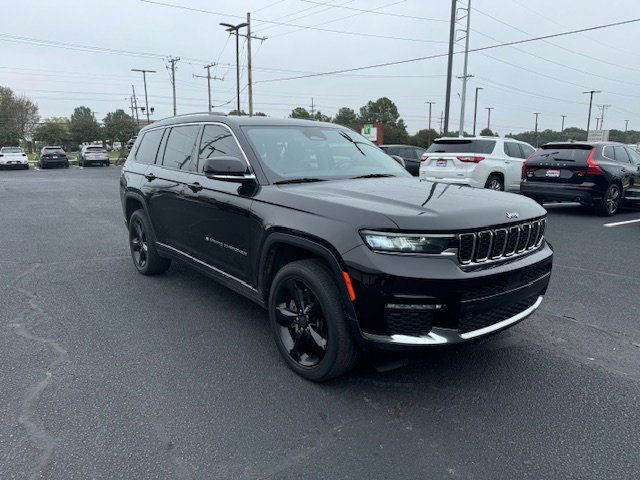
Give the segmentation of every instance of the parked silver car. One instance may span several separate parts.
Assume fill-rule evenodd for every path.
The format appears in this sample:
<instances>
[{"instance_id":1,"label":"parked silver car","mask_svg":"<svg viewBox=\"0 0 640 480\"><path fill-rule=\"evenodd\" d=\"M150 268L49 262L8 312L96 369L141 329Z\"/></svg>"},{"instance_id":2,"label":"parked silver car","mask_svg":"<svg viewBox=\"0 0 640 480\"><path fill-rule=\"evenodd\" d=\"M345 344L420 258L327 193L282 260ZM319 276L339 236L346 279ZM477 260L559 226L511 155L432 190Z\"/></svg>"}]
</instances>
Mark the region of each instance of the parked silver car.
<instances>
[{"instance_id":1,"label":"parked silver car","mask_svg":"<svg viewBox=\"0 0 640 480\"><path fill-rule=\"evenodd\" d=\"M78 166L85 166L95 164L108 166L110 165L110 161L107 150L100 145L84 145L78 155Z\"/></svg>"}]
</instances>

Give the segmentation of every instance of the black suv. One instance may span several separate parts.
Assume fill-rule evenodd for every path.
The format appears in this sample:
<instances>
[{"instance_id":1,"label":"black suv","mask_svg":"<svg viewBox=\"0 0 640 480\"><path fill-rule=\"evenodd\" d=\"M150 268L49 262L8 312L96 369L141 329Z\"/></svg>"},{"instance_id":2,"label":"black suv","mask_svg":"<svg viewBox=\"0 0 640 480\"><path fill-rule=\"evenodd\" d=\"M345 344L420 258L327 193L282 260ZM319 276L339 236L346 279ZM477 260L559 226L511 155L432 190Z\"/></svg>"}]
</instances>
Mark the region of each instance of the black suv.
<instances>
[{"instance_id":1,"label":"black suv","mask_svg":"<svg viewBox=\"0 0 640 480\"><path fill-rule=\"evenodd\" d=\"M541 203L547 201L576 201L586 206L593 206L598 214L606 216L614 215L623 201L640 206L640 154L620 143L608 142L570 142L545 144L526 160L522 172L521 193L535 199Z\"/></svg>"},{"instance_id":2,"label":"black suv","mask_svg":"<svg viewBox=\"0 0 640 480\"><path fill-rule=\"evenodd\" d=\"M166 119L143 128L121 172L120 191L134 265L142 275L163 273L174 259L183 261L268 309L272 331L279 350L292 370L315 382L340 375L352 368L361 350L421 348L462 342L497 332L525 318L537 309L548 286L552 264L552 251L544 239L545 210L533 201L518 195L447 184L433 183L410 176L399 164L359 134L338 125L311 121L195 114Z\"/></svg>"},{"instance_id":3,"label":"black suv","mask_svg":"<svg viewBox=\"0 0 640 480\"><path fill-rule=\"evenodd\" d=\"M419 176L420 165L422 156L426 153L426 150L420 147L408 145L381 145L380 148L388 154L401 157L405 163L406 170L414 176Z\"/></svg>"}]
</instances>

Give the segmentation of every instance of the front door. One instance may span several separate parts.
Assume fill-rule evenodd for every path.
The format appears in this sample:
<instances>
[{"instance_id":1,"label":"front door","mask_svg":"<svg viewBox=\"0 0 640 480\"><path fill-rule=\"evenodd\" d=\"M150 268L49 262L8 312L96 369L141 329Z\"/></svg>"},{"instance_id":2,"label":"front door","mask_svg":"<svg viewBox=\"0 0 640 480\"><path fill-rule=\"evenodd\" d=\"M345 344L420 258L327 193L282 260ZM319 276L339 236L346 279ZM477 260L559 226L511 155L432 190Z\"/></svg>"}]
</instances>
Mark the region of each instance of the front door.
<instances>
[{"instance_id":1,"label":"front door","mask_svg":"<svg viewBox=\"0 0 640 480\"><path fill-rule=\"evenodd\" d=\"M219 156L232 156L246 160L230 129L222 124L205 124L201 136L197 151L198 163L197 171L189 174L189 179L183 191L185 205L189 220L185 233L189 251L191 255L225 273L249 283L251 276L251 265L254 265L261 225L251 212L253 185L247 189L247 185L208 178L202 173L204 160Z\"/></svg>"}]
</instances>

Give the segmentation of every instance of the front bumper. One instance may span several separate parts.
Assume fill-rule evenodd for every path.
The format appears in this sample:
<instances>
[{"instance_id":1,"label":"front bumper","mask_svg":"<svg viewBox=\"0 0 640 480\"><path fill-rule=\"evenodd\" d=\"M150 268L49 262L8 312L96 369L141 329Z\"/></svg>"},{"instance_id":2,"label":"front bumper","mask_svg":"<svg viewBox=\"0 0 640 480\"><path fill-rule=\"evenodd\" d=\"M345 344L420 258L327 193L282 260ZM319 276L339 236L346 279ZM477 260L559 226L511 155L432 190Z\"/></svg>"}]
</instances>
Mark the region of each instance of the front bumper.
<instances>
[{"instance_id":1,"label":"front bumper","mask_svg":"<svg viewBox=\"0 0 640 480\"><path fill-rule=\"evenodd\" d=\"M410 348L459 343L493 334L517 323L532 314L541 303L549 282L552 266L552 249L544 242L539 248L525 255L480 268L465 271L449 258L440 256L426 257L382 254L373 252L363 245L343 254L357 297L353 304L357 319L357 329L362 343L373 348Z\"/></svg>"}]
</instances>

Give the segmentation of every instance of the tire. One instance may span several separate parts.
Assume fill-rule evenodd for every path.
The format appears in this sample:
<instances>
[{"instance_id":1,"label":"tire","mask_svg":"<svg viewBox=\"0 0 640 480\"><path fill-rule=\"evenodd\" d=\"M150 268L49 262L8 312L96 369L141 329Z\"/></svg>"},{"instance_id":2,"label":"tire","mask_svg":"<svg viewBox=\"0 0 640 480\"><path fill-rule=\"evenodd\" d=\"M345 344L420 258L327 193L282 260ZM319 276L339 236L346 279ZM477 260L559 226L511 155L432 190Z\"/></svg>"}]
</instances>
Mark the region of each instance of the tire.
<instances>
[{"instance_id":1,"label":"tire","mask_svg":"<svg viewBox=\"0 0 640 480\"><path fill-rule=\"evenodd\" d=\"M24 165L24 169L29 170L30 166L29 168L29 164L25 164L27 165Z\"/></svg>"},{"instance_id":2,"label":"tire","mask_svg":"<svg viewBox=\"0 0 640 480\"><path fill-rule=\"evenodd\" d=\"M619 185L613 182L607 189L603 197L595 206L595 210L598 215L605 216L612 216L616 214L620 205L622 198L622 191Z\"/></svg>"},{"instance_id":3,"label":"tire","mask_svg":"<svg viewBox=\"0 0 640 480\"><path fill-rule=\"evenodd\" d=\"M498 191L504 191L504 182L501 176L496 174L491 174L487 179L485 186L486 189L490 189Z\"/></svg>"},{"instance_id":4,"label":"tire","mask_svg":"<svg viewBox=\"0 0 640 480\"><path fill-rule=\"evenodd\" d=\"M138 272L144 275L154 275L164 273L170 266L172 260L161 257L158 253L156 249L150 222L145 211L141 209L137 209L131 216L129 220L129 244L133 262Z\"/></svg>"},{"instance_id":5,"label":"tire","mask_svg":"<svg viewBox=\"0 0 640 480\"><path fill-rule=\"evenodd\" d=\"M111 166L110 165L110 161L106 161L104 165L107 167Z\"/></svg>"},{"instance_id":6,"label":"tire","mask_svg":"<svg viewBox=\"0 0 640 480\"><path fill-rule=\"evenodd\" d=\"M64 166L64 168L69 168L69 162L66 162Z\"/></svg>"},{"instance_id":7,"label":"tire","mask_svg":"<svg viewBox=\"0 0 640 480\"><path fill-rule=\"evenodd\" d=\"M320 382L345 374L356 365L359 353L352 339L340 294L335 280L327 268L319 260L301 260L287 264L277 272L271 285L268 305L271 328L278 349L290 368L299 375L311 381ZM301 310L307 312L305 315L296 315Z\"/></svg>"}]
</instances>

